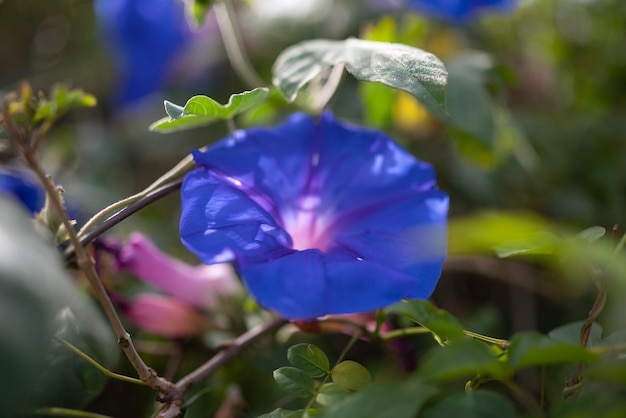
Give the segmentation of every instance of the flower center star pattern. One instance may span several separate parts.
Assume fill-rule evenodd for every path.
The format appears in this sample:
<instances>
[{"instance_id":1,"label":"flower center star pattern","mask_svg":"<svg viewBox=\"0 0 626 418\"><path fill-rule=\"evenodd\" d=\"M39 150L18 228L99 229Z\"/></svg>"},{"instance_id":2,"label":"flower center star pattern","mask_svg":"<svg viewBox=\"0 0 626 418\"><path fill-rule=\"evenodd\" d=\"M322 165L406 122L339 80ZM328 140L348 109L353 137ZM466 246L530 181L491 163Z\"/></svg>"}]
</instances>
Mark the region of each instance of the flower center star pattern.
<instances>
[{"instance_id":1,"label":"flower center star pattern","mask_svg":"<svg viewBox=\"0 0 626 418\"><path fill-rule=\"evenodd\" d=\"M329 314L365 312L389 305L405 298L428 298L438 281L446 252L446 224L448 196L436 188L434 171L430 165L416 159L381 132L337 121L331 113L325 113L317 119L304 114L294 114L281 126L240 131L222 140L205 152L193 151L197 169L186 176L182 189L182 208L180 231L183 243L207 264L235 261L247 287L259 304L292 319L310 319Z\"/></svg>"}]
</instances>

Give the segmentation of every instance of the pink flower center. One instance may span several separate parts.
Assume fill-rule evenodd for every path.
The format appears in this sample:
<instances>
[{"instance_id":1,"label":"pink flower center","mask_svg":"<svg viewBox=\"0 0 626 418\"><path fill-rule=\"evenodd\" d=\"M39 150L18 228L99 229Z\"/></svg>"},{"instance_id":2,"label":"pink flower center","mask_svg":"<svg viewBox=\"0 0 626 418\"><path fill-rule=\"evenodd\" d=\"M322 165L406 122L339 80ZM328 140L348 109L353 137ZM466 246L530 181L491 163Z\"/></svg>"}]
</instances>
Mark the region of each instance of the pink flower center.
<instances>
[{"instance_id":1,"label":"pink flower center","mask_svg":"<svg viewBox=\"0 0 626 418\"><path fill-rule=\"evenodd\" d=\"M286 231L290 234L293 242L293 249L299 250L312 249L318 249L325 252L329 247L331 237L327 228L329 224L328 217L320 214L319 209L320 200L319 196L309 195L301 198L298 207L297 211L290 211L283 216Z\"/></svg>"}]
</instances>

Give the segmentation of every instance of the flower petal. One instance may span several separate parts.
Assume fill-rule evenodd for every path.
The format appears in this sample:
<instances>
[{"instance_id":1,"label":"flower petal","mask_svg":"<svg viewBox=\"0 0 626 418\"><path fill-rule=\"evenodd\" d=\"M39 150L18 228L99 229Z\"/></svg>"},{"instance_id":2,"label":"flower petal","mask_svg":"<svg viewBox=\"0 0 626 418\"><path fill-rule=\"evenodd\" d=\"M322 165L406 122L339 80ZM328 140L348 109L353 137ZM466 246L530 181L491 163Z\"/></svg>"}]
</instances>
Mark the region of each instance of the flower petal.
<instances>
[{"instance_id":1,"label":"flower petal","mask_svg":"<svg viewBox=\"0 0 626 418\"><path fill-rule=\"evenodd\" d=\"M220 141L205 152L193 152L196 163L229 177L237 179L241 184L239 188L252 198L277 221L281 223L281 212L286 208L294 208L309 176L311 158L315 150L312 139L316 134L317 128L312 118L304 114L295 114L281 126L274 128L253 128L246 131L238 131L232 136Z\"/></svg>"},{"instance_id":2,"label":"flower petal","mask_svg":"<svg viewBox=\"0 0 626 418\"><path fill-rule=\"evenodd\" d=\"M5 193L15 198L25 206L32 215L42 208L45 200L45 193L41 185L37 184L25 170L8 168L6 169L0 169L0 193Z\"/></svg>"},{"instance_id":3,"label":"flower petal","mask_svg":"<svg viewBox=\"0 0 626 418\"><path fill-rule=\"evenodd\" d=\"M200 257L206 264L229 261L236 259L247 261L257 260L279 255L292 245L289 236L265 210L243 192L228 184L222 179L205 169L200 169L187 175L182 188L183 200L180 228L181 238L184 244Z\"/></svg>"},{"instance_id":4,"label":"flower petal","mask_svg":"<svg viewBox=\"0 0 626 418\"><path fill-rule=\"evenodd\" d=\"M337 314L372 311L403 299L413 297L425 297L431 293L436 282L430 277L426 280L398 272L382 265L366 261L356 261L350 257L334 254L325 254L318 250L295 251L289 255L262 263L245 264L240 266L243 278L250 291L261 306L273 309L285 317L296 319L310 319L329 314Z\"/></svg>"},{"instance_id":5,"label":"flower petal","mask_svg":"<svg viewBox=\"0 0 626 418\"><path fill-rule=\"evenodd\" d=\"M512 11L516 4L516 0L407 0L409 6L413 7L430 16L441 19L459 23L467 21L479 14L487 11L502 12Z\"/></svg>"},{"instance_id":6,"label":"flower petal","mask_svg":"<svg viewBox=\"0 0 626 418\"><path fill-rule=\"evenodd\" d=\"M422 284L432 280L433 286L426 287L432 289L440 274L442 264L445 259L447 251L447 236L446 221L448 206L448 196L438 190L431 190L369 213L350 220L347 227L343 227L333 240L329 252L338 252L350 254L357 258L383 264L402 272L422 278ZM426 297L431 295L425 291L418 297Z\"/></svg>"},{"instance_id":7,"label":"flower petal","mask_svg":"<svg viewBox=\"0 0 626 418\"><path fill-rule=\"evenodd\" d=\"M290 318L309 319L324 315L370 311L407 298L426 298L431 294L439 277L446 250L446 217L449 198L436 188L434 172L430 165L419 161L380 132L336 121L329 112L316 118L297 113L276 129L261 128L238 132L205 152L196 152L194 157L200 168L187 175L182 194L181 238L186 245L206 262L222 261L225 256L237 262L247 287L260 304Z\"/></svg>"},{"instance_id":8,"label":"flower petal","mask_svg":"<svg viewBox=\"0 0 626 418\"><path fill-rule=\"evenodd\" d=\"M125 310L126 316L139 327L152 333L172 338L188 337L200 334L210 328L211 324L210 319L191 307L175 299L154 294L140 294L129 302Z\"/></svg>"},{"instance_id":9,"label":"flower petal","mask_svg":"<svg viewBox=\"0 0 626 418\"><path fill-rule=\"evenodd\" d=\"M236 293L240 287L237 277L232 266L228 264L223 264L191 266L177 259L170 257L163 253L143 234L135 233L130 236L126 245L122 248L119 259L122 267L138 277L182 301L202 309L210 309L215 308L220 298Z\"/></svg>"}]
</instances>

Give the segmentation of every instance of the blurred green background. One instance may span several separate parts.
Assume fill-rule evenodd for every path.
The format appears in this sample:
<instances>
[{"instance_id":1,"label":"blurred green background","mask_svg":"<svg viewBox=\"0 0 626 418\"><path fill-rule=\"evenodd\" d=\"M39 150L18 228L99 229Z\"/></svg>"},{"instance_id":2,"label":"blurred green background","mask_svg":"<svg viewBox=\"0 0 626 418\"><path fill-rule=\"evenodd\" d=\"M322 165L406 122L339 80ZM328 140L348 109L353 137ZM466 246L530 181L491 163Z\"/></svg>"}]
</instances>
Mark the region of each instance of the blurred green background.
<instances>
[{"instance_id":1,"label":"blurred green background","mask_svg":"<svg viewBox=\"0 0 626 418\"><path fill-rule=\"evenodd\" d=\"M239 20L252 64L269 84L272 61L284 48L300 40L320 37L341 39L352 36L406 43L434 53L444 61L450 73L448 96L449 121L432 119L413 98L377 85L360 84L347 75L329 107L341 117L385 130L424 161L434 163L440 187L451 195L451 220L486 210L529 212L541 216L546 225L559 224L579 231L595 224L610 229L624 221L626 202L626 3L622 0L521 0L519 9L511 15L486 16L463 27L434 22L402 10L365 7L360 0L319 0L308 7L254 0L238 7ZM213 15L174 61L160 90L137 102L120 107L110 100L119 77L98 33L92 1L83 0L0 0L0 90L11 91L24 79L45 92L56 82L65 82L96 95L100 105L67 115L48 137L43 154L45 165L87 218L105 205L141 190L193 149L210 143L227 134L226 126L216 124L206 128L167 135L148 132L147 125L163 116L162 100L182 104L194 94L205 94L223 103L232 95L248 88L234 73L226 57ZM566 277L572 271L547 269L543 257L506 262L492 257L469 257L460 250L448 263L433 300L477 331L504 337L527 328L545 332L562 323L585 318L596 292L589 277L576 285ZM178 240L179 197L173 194L116 227L112 233L123 238L135 229L145 231L166 251L193 262ZM267 104L237 120L239 127L278 122L295 107L274 96ZM284 356L251 363L243 360L213 379L228 381L231 373L246 387L244 375L253 380L257 368L267 374L283 360ZM262 412L270 410L263 403L279 397L274 388L267 388L245 398ZM112 384L102 402L117 397L120 384ZM483 234L489 235L506 223L485 223ZM611 328L625 323L616 313L606 321ZM451 249L471 238L450 235ZM3 145L0 156L5 163L12 158L11 149ZM340 350L346 340L328 342ZM201 346L192 346L200 357L205 355Z\"/></svg>"}]
</instances>

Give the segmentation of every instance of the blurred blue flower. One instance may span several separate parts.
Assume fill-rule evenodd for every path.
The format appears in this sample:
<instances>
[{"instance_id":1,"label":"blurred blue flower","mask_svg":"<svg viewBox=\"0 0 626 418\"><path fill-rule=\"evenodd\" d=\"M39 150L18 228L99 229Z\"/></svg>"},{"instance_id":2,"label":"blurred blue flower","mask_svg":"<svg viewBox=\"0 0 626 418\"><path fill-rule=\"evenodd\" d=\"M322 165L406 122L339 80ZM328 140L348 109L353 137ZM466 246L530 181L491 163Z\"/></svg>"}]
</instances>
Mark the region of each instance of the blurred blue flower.
<instances>
[{"instance_id":1,"label":"blurred blue flower","mask_svg":"<svg viewBox=\"0 0 626 418\"><path fill-rule=\"evenodd\" d=\"M308 319L330 314L365 312L391 304L405 298L428 298L438 280L446 253L446 224L448 197L437 189L431 165L417 160L382 133L337 121L327 112L318 119L302 114L295 114L279 127L238 131L204 152L193 151L198 168L186 176L182 190L181 238L186 246L208 264L234 260L249 290L260 304L292 319Z\"/></svg>"},{"instance_id":2,"label":"blurred blue flower","mask_svg":"<svg viewBox=\"0 0 626 418\"><path fill-rule=\"evenodd\" d=\"M175 57L190 35L190 31L185 19L183 2L179 0L95 0L96 16L103 41L109 49L119 73L120 85L115 102L126 104L142 98L159 88L163 83L166 74Z\"/></svg>"},{"instance_id":3,"label":"blurred blue flower","mask_svg":"<svg viewBox=\"0 0 626 418\"><path fill-rule=\"evenodd\" d=\"M31 214L38 212L43 207L45 199L45 193L42 187L32 179L28 173L22 170L2 167L0 170L0 192L8 195L14 198L25 206Z\"/></svg>"},{"instance_id":4,"label":"blurred blue flower","mask_svg":"<svg viewBox=\"0 0 626 418\"><path fill-rule=\"evenodd\" d=\"M455 22L464 22L476 17L480 13L488 11L498 11L502 12L511 11L516 6L517 0L406 0L408 6L416 9L425 14L435 18Z\"/></svg>"}]
</instances>

